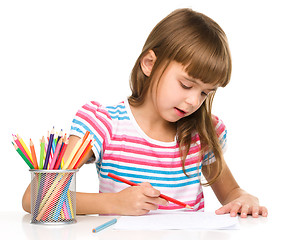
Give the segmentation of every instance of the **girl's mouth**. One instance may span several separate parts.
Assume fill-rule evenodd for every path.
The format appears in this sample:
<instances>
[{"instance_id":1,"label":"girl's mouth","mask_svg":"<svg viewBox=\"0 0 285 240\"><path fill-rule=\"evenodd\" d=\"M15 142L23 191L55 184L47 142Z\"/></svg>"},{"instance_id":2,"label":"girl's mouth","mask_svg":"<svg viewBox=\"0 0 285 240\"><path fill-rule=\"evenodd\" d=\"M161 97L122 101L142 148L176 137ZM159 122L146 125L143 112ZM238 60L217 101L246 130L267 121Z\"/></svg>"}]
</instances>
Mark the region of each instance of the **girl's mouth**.
<instances>
[{"instance_id":1,"label":"girl's mouth","mask_svg":"<svg viewBox=\"0 0 285 240\"><path fill-rule=\"evenodd\" d=\"M184 117L186 114L186 112L180 109L175 107L174 109L176 114L180 117Z\"/></svg>"}]
</instances>

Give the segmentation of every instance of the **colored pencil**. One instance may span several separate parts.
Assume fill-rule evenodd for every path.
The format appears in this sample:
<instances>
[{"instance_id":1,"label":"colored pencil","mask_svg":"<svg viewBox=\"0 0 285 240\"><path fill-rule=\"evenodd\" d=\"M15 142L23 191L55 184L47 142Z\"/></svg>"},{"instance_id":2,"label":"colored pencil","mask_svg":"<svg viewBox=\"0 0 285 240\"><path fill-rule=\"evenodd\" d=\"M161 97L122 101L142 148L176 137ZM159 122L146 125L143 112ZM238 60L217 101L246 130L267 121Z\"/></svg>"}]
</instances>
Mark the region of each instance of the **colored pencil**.
<instances>
[{"instance_id":1,"label":"colored pencil","mask_svg":"<svg viewBox=\"0 0 285 240\"><path fill-rule=\"evenodd\" d=\"M185 208L192 209L193 209L193 208L185 203L182 202L170 197L163 194L160 194L160 196L158 196L166 200L181 206ZM132 186L137 186L139 185L126 179L116 175L109 172L108 175L109 177L117 180Z\"/></svg>"},{"instance_id":2,"label":"colored pencil","mask_svg":"<svg viewBox=\"0 0 285 240\"><path fill-rule=\"evenodd\" d=\"M24 149L24 148L20 142L16 135L13 135L13 139L16 144L21 151L32 165L33 165L32 161Z\"/></svg>"},{"instance_id":3,"label":"colored pencil","mask_svg":"<svg viewBox=\"0 0 285 240\"><path fill-rule=\"evenodd\" d=\"M34 145L31 139L30 140L30 146L32 158L33 164L36 170L37 169L38 169L37 157L36 156Z\"/></svg>"},{"instance_id":4,"label":"colored pencil","mask_svg":"<svg viewBox=\"0 0 285 240\"><path fill-rule=\"evenodd\" d=\"M82 144L80 147L80 148L74 157L71 163L69 164L68 169L73 169L79 159L89 144L90 142L91 144L92 140L93 139L87 138Z\"/></svg>"},{"instance_id":5,"label":"colored pencil","mask_svg":"<svg viewBox=\"0 0 285 240\"><path fill-rule=\"evenodd\" d=\"M44 165L43 169L47 169L48 165L51 152L52 145L54 136L54 128L53 128L50 135L48 146L46 153L46 156Z\"/></svg>"},{"instance_id":6,"label":"colored pencil","mask_svg":"<svg viewBox=\"0 0 285 240\"><path fill-rule=\"evenodd\" d=\"M62 170L66 170L74 157L78 151L81 145L82 141L82 139L80 139L76 144L69 156L65 162L62 168Z\"/></svg>"},{"instance_id":7,"label":"colored pencil","mask_svg":"<svg viewBox=\"0 0 285 240\"><path fill-rule=\"evenodd\" d=\"M115 218L97 227L92 230L93 233L96 233L105 229L106 229L106 228L111 226L117 222L117 219Z\"/></svg>"},{"instance_id":8,"label":"colored pencil","mask_svg":"<svg viewBox=\"0 0 285 240\"><path fill-rule=\"evenodd\" d=\"M15 144L12 142L13 145L15 149L22 158L30 168L30 169L34 169L34 166L33 165L24 154L20 148Z\"/></svg>"},{"instance_id":9,"label":"colored pencil","mask_svg":"<svg viewBox=\"0 0 285 240\"><path fill-rule=\"evenodd\" d=\"M17 139L18 137L19 141L23 147L25 151L28 155L30 160L32 160L32 156L30 151L29 150L27 146L21 137L17 134Z\"/></svg>"},{"instance_id":10,"label":"colored pencil","mask_svg":"<svg viewBox=\"0 0 285 240\"><path fill-rule=\"evenodd\" d=\"M52 159L50 165L49 169L54 169L55 164L61 148L62 143L62 139L61 138L56 146L54 154Z\"/></svg>"},{"instance_id":11,"label":"colored pencil","mask_svg":"<svg viewBox=\"0 0 285 240\"><path fill-rule=\"evenodd\" d=\"M43 135L40 146L40 164L39 169L43 169L43 162L45 150L45 139Z\"/></svg>"},{"instance_id":12,"label":"colored pencil","mask_svg":"<svg viewBox=\"0 0 285 240\"><path fill-rule=\"evenodd\" d=\"M81 166L85 164L89 159L88 158L84 159L85 157L92 148L93 145L90 142L89 144L78 160L73 169L77 169L81 168Z\"/></svg>"},{"instance_id":13,"label":"colored pencil","mask_svg":"<svg viewBox=\"0 0 285 240\"><path fill-rule=\"evenodd\" d=\"M56 163L54 167L55 170L59 169L60 165L62 161L62 158L64 154L68 144L68 140L69 139L65 140L66 139L66 135L63 140L62 147L61 146L61 151L57 159Z\"/></svg>"},{"instance_id":14,"label":"colored pencil","mask_svg":"<svg viewBox=\"0 0 285 240\"><path fill-rule=\"evenodd\" d=\"M60 192L65 188L62 186L66 186L67 182L68 181L70 177L68 176L64 176L60 181L58 184L55 188L51 195L50 195L48 199L43 206L38 215L36 219L38 221L40 221L45 214L45 216L46 218L48 213L49 215L49 210L51 210L53 206L57 203L58 198L60 197Z\"/></svg>"}]
</instances>

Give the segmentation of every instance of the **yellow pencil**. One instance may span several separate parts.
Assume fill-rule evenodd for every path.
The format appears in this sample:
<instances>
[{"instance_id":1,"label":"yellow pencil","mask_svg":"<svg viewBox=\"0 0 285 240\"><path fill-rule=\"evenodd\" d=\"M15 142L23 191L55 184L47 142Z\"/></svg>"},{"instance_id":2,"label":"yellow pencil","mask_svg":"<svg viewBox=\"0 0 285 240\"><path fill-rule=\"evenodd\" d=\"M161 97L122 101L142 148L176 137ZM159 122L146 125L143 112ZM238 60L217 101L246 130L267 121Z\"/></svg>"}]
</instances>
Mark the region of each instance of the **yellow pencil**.
<instances>
[{"instance_id":1,"label":"yellow pencil","mask_svg":"<svg viewBox=\"0 0 285 240\"><path fill-rule=\"evenodd\" d=\"M18 137L19 141L28 155L31 160L32 160L32 156L30 151L26 145L21 137L17 134L17 139Z\"/></svg>"},{"instance_id":2,"label":"yellow pencil","mask_svg":"<svg viewBox=\"0 0 285 240\"><path fill-rule=\"evenodd\" d=\"M65 163L62 168L62 170L66 170L70 164L75 155L79 149L81 145L82 141L82 139L80 139L76 144L71 153L65 162Z\"/></svg>"}]
</instances>

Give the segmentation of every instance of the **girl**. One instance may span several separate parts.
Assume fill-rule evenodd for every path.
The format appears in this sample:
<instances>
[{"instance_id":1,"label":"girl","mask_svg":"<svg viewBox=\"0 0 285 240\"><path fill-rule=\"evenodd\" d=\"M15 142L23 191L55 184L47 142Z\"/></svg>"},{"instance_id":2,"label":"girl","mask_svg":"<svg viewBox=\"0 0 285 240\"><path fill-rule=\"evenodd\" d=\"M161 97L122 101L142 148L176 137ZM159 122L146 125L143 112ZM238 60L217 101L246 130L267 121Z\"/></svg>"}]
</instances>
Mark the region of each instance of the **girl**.
<instances>
[{"instance_id":1,"label":"girl","mask_svg":"<svg viewBox=\"0 0 285 240\"><path fill-rule=\"evenodd\" d=\"M160 193L173 197L193 207L193 211L204 211L204 201L202 185L210 185L223 206L215 212L219 214L230 213L232 217L240 213L242 218L250 214L254 217L267 216L267 209L260 206L257 198L247 193L239 187L226 164L223 157L223 153L226 147L226 128L222 121L217 117L211 114L211 107L216 90L220 87L224 87L229 83L231 72L231 58L226 36L220 26L207 16L189 9L178 9L165 18L152 30L132 71L130 82L132 94L128 99L116 105L110 106L103 106L94 101L83 106L77 113L72 123L70 140L66 155L68 155L79 139L84 135L87 130L93 134L96 142L92 150L87 157L95 160L100 182L100 193L77 193L77 214L90 214L95 213L104 214L141 215L158 208L163 209L176 209L180 207L159 197ZM135 187L129 187L125 184L114 180L106 176L110 172L141 184ZM29 212L29 187L23 197L23 208ZM202 184L201 177L202 173L207 182Z\"/></svg>"}]
</instances>

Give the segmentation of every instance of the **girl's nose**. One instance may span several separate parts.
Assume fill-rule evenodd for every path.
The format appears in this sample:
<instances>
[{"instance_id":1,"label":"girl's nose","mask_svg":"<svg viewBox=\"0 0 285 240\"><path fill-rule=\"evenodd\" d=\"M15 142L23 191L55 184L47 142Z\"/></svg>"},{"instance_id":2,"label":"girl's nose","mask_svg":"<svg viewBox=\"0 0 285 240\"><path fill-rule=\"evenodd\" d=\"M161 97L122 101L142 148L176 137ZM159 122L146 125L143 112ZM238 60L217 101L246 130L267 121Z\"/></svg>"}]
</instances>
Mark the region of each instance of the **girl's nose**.
<instances>
[{"instance_id":1,"label":"girl's nose","mask_svg":"<svg viewBox=\"0 0 285 240\"><path fill-rule=\"evenodd\" d=\"M185 101L188 104L195 108L199 107L200 105L200 100L201 102L200 95L196 94L197 93L193 93L188 96L187 97Z\"/></svg>"}]
</instances>

